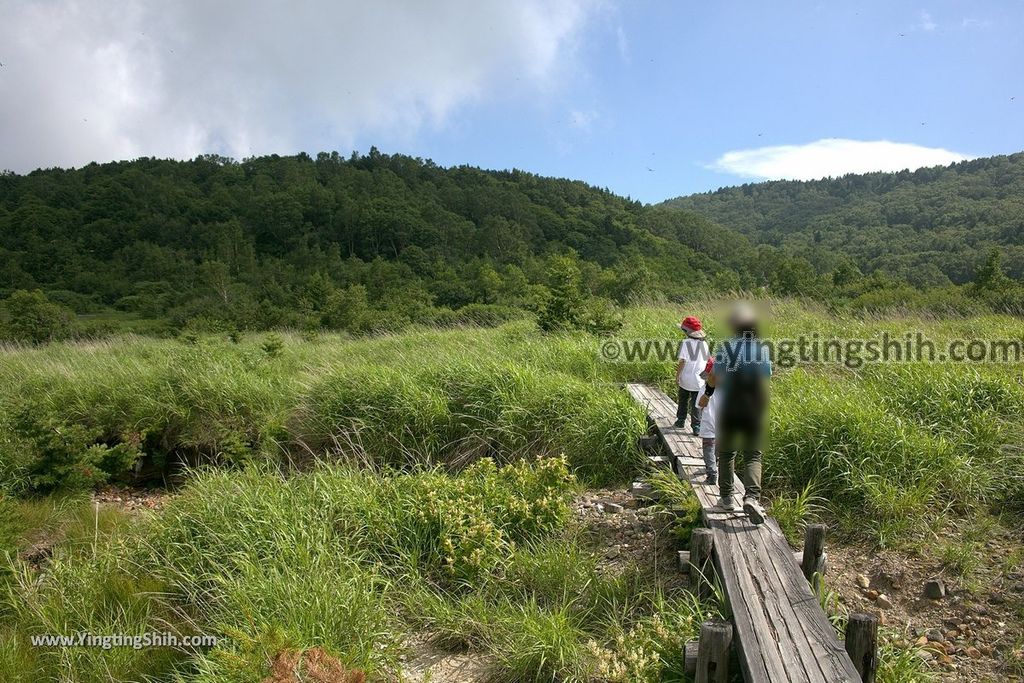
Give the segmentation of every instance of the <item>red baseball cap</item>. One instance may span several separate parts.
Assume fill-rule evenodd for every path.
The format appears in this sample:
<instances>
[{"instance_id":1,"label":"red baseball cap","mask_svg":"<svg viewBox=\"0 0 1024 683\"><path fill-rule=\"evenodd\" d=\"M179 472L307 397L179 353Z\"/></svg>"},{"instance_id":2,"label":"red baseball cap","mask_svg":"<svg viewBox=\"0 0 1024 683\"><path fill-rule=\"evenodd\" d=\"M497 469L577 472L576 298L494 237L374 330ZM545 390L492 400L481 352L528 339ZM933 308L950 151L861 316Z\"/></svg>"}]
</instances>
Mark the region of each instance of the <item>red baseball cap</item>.
<instances>
[{"instance_id":1,"label":"red baseball cap","mask_svg":"<svg viewBox=\"0 0 1024 683\"><path fill-rule=\"evenodd\" d=\"M698 317L692 316L688 316L683 318L679 325L680 329L686 332L691 336L699 338L703 338L704 334L702 330L702 325Z\"/></svg>"}]
</instances>

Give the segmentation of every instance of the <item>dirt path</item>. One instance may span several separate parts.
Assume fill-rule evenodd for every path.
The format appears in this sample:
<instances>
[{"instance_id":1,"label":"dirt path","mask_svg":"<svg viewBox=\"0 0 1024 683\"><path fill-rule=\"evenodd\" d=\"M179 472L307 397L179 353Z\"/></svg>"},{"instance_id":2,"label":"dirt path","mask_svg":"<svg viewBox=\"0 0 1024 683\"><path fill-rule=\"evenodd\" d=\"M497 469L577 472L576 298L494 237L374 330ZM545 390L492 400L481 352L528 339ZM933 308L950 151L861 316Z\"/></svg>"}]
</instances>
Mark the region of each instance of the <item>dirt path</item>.
<instances>
[{"instance_id":1,"label":"dirt path","mask_svg":"<svg viewBox=\"0 0 1024 683\"><path fill-rule=\"evenodd\" d=\"M656 582L666 591L686 588L688 584L683 574L678 571L676 541L669 529L669 518L652 507L638 507L631 493L620 489L602 489L586 492L574 501L573 508L578 520L590 534L592 547L602 558L601 569L608 572L619 573L632 566L639 567L653 587Z\"/></svg>"},{"instance_id":2,"label":"dirt path","mask_svg":"<svg viewBox=\"0 0 1024 683\"><path fill-rule=\"evenodd\" d=\"M402 683L485 683L490 680L493 664L493 658L487 654L469 652L463 653L452 653L434 644L427 638L409 643L406 657L403 663Z\"/></svg>"},{"instance_id":3,"label":"dirt path","mask_svg":"<svg viewBox=\"0 0 1024 683\"><path fill-rule=\"evenodd\" d=\"M155 510L161 508L170 498L173 494L164 489L142 489L111 486L107 486L93 493L92 498L93 502L118 508L126 512L135 512L145 510Z\"/></svg>"}]
</instances>

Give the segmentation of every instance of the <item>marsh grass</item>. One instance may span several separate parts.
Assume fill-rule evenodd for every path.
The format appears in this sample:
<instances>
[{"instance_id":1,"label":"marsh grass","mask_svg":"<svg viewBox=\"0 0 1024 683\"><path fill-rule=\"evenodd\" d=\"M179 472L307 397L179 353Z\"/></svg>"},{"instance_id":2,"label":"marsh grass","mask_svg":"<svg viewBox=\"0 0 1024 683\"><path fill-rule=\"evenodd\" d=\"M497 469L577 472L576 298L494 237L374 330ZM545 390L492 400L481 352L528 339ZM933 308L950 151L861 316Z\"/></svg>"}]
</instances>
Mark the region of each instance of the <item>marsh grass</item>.
<instances>
[{"instance_id":1,"label":"marsh grass","mask_svg":"<svg viewBox=\"0 0 1024 683\"><path fill-rule=\"evenodd\" d=\"M323 646L347 664L380 676L394 675L407 638L427 633L446 645L494 656L497 677L509 680L680 680L681 640L694 635L704 617L729 611L723 600L708 605L644 582L637 571L609 577L567 514L564 502L580 486L622 483L641 472L637 439L646 429L643 412L616 383L636 379L671 385L672 362L602 363L595 337L583 333L543 335L527 320L490 329L414 330L366 339L287 334L161 341L134 337L0 352L0 468L0 538L6 561L0 573L0 680L260 681L270 657L285 647ZM780 368L775 378L765 484L775 513L793 541L808 520L826 518L840 533L886 546L908 545L925 532L985 517L989 510L1024 508L1020 449L1024 395L1019 366L908 365ZM768 301L779 337L813 332L849 338L919 328L936 340L968 336L1021 337L1020 320L1002 316L950 321L916 317L853 320L790 301ZM192 463L182 492L165 510L130 521L96 512L80 498L37 498L41 490L130 476L133 452L155 465ZM210 651L55 651L28 647L28 633L153 631L221 634L223 643ZM629 310L621 337L663 339L676 333L677 308L652 305ZM894 646L884 653L882 681L924 680L919 660ZM694 498L676 479L653 480L681 511L680 540L684 545ZM966 525L963 545L947 548L949 568L970 577L978 549ZM57 541L43 574L17 559L22 549L47 536ZM714 301L697 301L690 309L708 319L711 339L723 338ZM61 464L62 481L48 481L49 462Z\"/></svg>"},{"instance_id":2,"label":"marsh grass","mask_svg":"<svg viewBox=\"0 0 1024 683\"><path fill-rule=\"evenodd\" d=\"M407 636L427 632L452 647L471 648L494 659L497 677L507 680L590 680L592 663L586 649L591 641L617 654L616 634L627 633L657 616L696 623L708 608L695 602L668 601L636 571L610 577L599 571L598 558L569 514L568 502L577 486L564 458L518 459L502 467L484 458L455 475L436 470L408 473L323 463L305 473L286 476L265 465L200 472L164 509L129 526L97 527L89 542L58 546L43 577L16 562L0 619L0 677L4 680L59 680L94 681L152 679L198 682L260 680L270 659L283 648L325 647L346 665L380 677L395 676ZM52 649L30 648L27 635L46 633L138 633L169 630L179 634L207 633L221 636L223 643L207 651ZM679 662L661 660L673 647L662 639L682 636L660 631L628 647L648 653L643 675L654 676Z\"/></svg>"},{"instance_id":3,"label":"marsh grass","mask_svg":"<svg viewBox=\"0 0 1024 683\"><path fill-rule=\"evenodd\" d=\"M801 534L807 525L819 519L825 499L815 494L814 482L809 482L802 490L794 494L786 491L781 492L772 499L769 514L776 520L787 539L794 545L798 545L801 540Z\"/></svg>"},{"instance_id":4,"label":"marsh grass","mask_svg":"<svg viewBox=\"0 0 1024 683\"><path fill-rule=\"evenodd\" d=\"M659 494L657 508L673 515L670 532L676 540L680 549L688 549L693 530L702 524L702 506L692 488L670 470L659 468L647 474L646 479L651 485L653 490Z\"/></svg>"},{"instance_id":5,"label":"marsh grass","mask_svg":"<svg viewBox=\"0 0 1024 683\"><path fill-rule=\"evenodd\" d=\"M466 464L476 457L515 453L566 454L577 473L595 484L623 480L639 461L635 438L644 430L643 411L612 384L595 383L596 365L588 336L540 337L518 322L493 330L417 331L360 342L325 336L313 343L291 335L278 335L282 347L268 355L259 336L237 343L211 337L189 343L135 339L14 350L0 357L0 376L11 389L0 401L0 490L11 492L73 484L84 465L106 479L128 476L133 459L105 462L99 453L90 463L81 461L86 445L108 448L127 443L158 465L173 463L238 465L255 460L285 460L357 442L376 465ZM46 470L46 457L68 463L63 481L36 482ZM52 444L39 436L73 428L82 432L75 443Z\"/></svg>"}]
</instances>

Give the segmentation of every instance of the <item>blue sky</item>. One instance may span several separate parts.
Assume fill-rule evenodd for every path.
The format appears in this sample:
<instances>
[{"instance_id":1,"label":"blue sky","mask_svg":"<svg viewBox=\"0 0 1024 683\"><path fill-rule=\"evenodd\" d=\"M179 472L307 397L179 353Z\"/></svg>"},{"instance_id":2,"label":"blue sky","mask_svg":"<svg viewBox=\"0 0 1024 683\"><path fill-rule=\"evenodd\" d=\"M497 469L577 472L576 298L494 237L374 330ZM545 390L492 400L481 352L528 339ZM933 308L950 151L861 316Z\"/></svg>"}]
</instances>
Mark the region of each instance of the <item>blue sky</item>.
<instances>
[{"instance_id":1,"label":"blue sky","mask_svg":"<svg viewBox=\"0 0 1024 683\"><path fill-rule=\"evenodd\" d=\"M460 122L419 141L411 151L445 163L470 162L491 167L515 166L541 173L582 179L649 202L751 179L708 168L727 151L783 145L802 145L823 139L884 140L950 150L969 156L983 156L1024 150L1024 2L953 2L926 5L895 2L855 3L746 2L672 3L643 1L621 4L614 13L589 25L580 49L578 72L551 101L523 102L521 98L500 98L472 109ZM574 125L570 111L582 111L587 123Z\"/></svg>"},{"instance_id":2,"label":"blue sky","mask_svg":"<svg viewBox=\"0 0 1024 683\"><path fill-rule=\"evenodd\" d=\"M378 149L427 157L446 165L465 163L580 179L649 202L752 180L777 177L810 178L847 172L911 167L1024 150L1024 2L673 2L593 0L439 0L429 3L312 0L287 10L270 0L90 2L0 0L0 94L0 167L22 172L41 166L66 166L146 155L187 158L206 151L241 157L255 154Z\"/></svg>"}]
</instances>

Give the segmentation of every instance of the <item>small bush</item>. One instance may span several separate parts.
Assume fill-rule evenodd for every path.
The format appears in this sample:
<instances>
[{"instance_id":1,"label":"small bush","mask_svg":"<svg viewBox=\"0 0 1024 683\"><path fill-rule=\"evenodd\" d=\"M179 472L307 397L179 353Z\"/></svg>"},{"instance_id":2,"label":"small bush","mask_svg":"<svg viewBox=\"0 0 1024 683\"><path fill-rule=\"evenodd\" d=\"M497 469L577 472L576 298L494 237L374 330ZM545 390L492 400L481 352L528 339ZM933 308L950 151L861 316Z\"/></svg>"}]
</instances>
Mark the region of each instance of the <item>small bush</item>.
<instances>
[{"instance_id":1,"label":"small bush","mask_svg":"<svg viewBox=\"0 0 1024 683\"><path fill-rule=\"evenodd\" d=\"M264 353L270 358L275 358L281 355L282 350L284 346L284 340L280 335L273 333L267 335L262 344L261 347Z\"/></svg>"},{"instance_id":2,"label":"small bush","mask_svg":"<svg viewBox=\"0 0 1024 683\"><path fill-rule=\"evenodd\" d=\"M621 329L624 323L623 314L613 301L598 297L591 297L585 304L578 326L579 328L596 335L608 335Z\"/></svg>"},{"instance_id":3,"label":"small bush","mask_svg":"<svg viewBox=\"0 0 1024 683\"><path fill-rule=\"evenodd\" d=\"M385 479L382 488L374 493L372 524L353 545L378 557L405 557L421 571L456 584L469 584L506 562L517 545L549 534L564 523L569 514L568 498L573 480L562 459L539 459L533 464L522 461L499 468L488 458L473 464L457 477L450 477L438 472L409 477L403 476ZM340 509L336 523L339 529L347 531L363 523L355 510Z\"/></svg>"},{"instance_id":4,"label":"small bush","mask_svg":"<svg viewBox=\"0 0 1024 683\"><path fill-rule=\"evenodd\" d=\"M38 344L68 338L73 332L73 314L69 309L51 302L41 290L17 290L0 304L0 339L31 344Z\"/></svg>"},{"instance_id":5,"label":"small bush","mask_svg":"<svg viewBox=\"0 0 1024 683\"><path fill-rule=\"evenodd\" d=\"M27 472L29 486L38 491L89 489L114 477L128 473L141 455L137 446L129 443L107 444L100 441L102 435L99 429L90 429L79 424L67 424L39 412L35 406L25 403L13 414L11 428L31 450L32 460Z\"/></svg>"}]
</instances>

